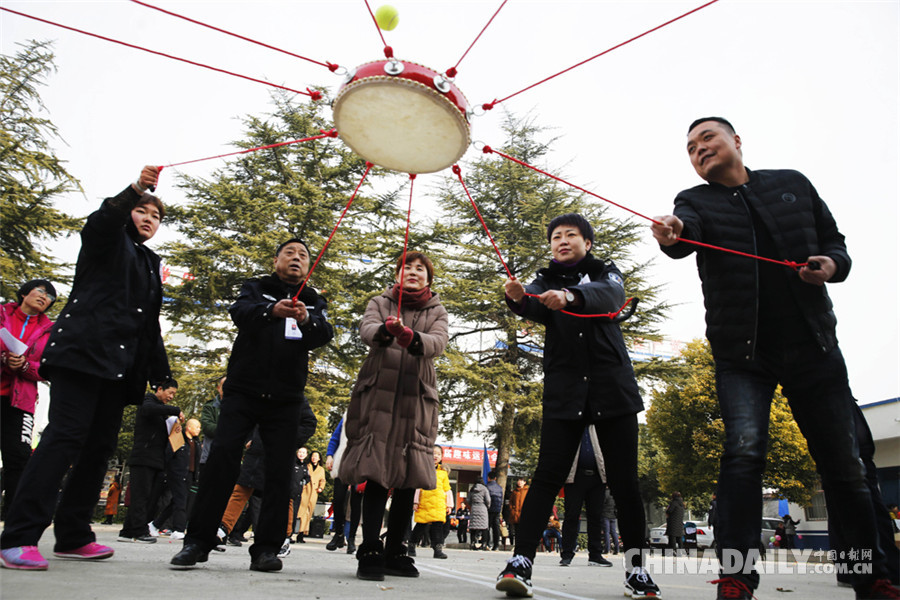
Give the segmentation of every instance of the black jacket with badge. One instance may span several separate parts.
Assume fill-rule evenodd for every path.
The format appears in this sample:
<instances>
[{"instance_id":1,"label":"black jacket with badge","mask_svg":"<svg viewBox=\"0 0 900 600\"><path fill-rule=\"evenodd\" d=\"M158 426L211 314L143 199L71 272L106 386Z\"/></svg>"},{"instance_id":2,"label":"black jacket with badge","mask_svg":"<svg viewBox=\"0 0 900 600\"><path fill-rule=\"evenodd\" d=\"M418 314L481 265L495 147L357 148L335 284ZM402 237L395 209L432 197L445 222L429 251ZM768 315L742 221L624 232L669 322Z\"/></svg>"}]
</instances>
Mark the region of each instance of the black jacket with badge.
<instances>
[{"instance_id":1,"label":"black jacket with badge","mask_svg":"<svg viewBox=\"0 0 900 600\"><path fill-rule=\"evenodd\" d=\"M310 321L299 327L302 338L289 340L285 335L286 319L272 316L272 309L279 300L292 298L300 286L287 284L273 274L244 282L238 298L228 311L239 330L229 361L224 389L226 398L231 390L250 397L301 402L308 373L308 354L310 350L323 346L333 338L333 328L327 320L326 301L307 285L297 300L306 304Z\"/></svg>"},{"instance_id":2,"label":"black jacket with badge","mask_svg":"<svg viewBox=\"0 0 900 600\"><path fill-rule=\"evenodd\" d=\"M42 358L40 372L43 377L52 381L54 368L66 368L108 380L125 381L127 387L123 403L140 404L149 381L161 381L171 374L160 331L159 317L162 295L160 272L160 258L138 240L131 213L141 196L130 186L114 197L105 199L98 210L89 215L81 232L82 244L77 261L72 291L53 328Z\"/></svg>"},{"instance_id":3,"label":"black jacket with badge","mask_svg":"<svg viewBox=\"0 0 900 600\"><path fill-rule=\"evenodd\" d=\"M516 314L546 326L543 360L544 378L543 403L544 418L596 420L638 413L644 408L620 327L606 318L577 317L548 309L535 298L525 296L520 305L507 298L508 305ZM612 261L600 261L588 253L585 258L572 266L551 261L550 266L539 271L536 279L525 288L527 293L538 295L549 290L569 289L583 299L582 307L564 309L569 312L588 315L614 313L625 304L624 277Z\"/></svg>"},{"instance_id":4,"label":"black jacket with badge","mask_svg":"<svg viewBox=\"0 0 900 600\"><path fill-rule=\"evenodd\" d=\"M780 255L766 258L804 262L810 256L825 255L833 259L837 269L830 282L842 282L849 274L851 262L845 243L829 210L807 178L794 170L768 170L748 171L749 183L733 189L719 184L705 184L683 191L676 196L674 214L685 223L681 237L756 255L756 239L750 207L757 213L771 236ZM715 358L746 360L754 357L760 316L758 312L759 281L757 260L716 250L698 249L695 245L681 243L661 248L669 257L682 258L696 251L706 310L707 335ZM789 279L791 294L820 349L825 353L837 347L835 315L825 286L806 284L795 274Z\"/></svg>"},{"instance_id":5,"label":"black jacket with badge","mask_svg":"<svg viewBox=\"0 0 900 600\"><path fill-rule=\"evenodd\" d=\"M178 407L163 403L154 393L147 393L144 398L143 403L138 407L135 418L134 438L132 451L128 461L129 465L135 465L151 467L157 469L164 469L167 456L172 454L166 450L170 448L168 436L169 434L166 422L170 416L177 416L182 412Z\"/></svg>"}]
</instances>

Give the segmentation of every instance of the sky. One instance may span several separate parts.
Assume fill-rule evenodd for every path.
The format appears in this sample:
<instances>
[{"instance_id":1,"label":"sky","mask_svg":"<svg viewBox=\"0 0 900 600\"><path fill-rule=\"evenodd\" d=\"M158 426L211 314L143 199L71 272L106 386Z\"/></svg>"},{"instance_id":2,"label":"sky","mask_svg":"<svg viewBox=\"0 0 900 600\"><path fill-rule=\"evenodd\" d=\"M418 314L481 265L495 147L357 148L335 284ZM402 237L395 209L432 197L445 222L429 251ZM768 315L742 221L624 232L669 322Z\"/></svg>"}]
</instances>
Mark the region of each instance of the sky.
<instances>
[{"instance_id":1,"label":"sky","mask_svg":"<svg viewBox=\"0 0 900 600\"><path fill-rule=\"evenodd\" d=\"M647 216L669 214L676 192L702 182L690 166L685 148L687 126L698 116L720 115L729 119L742 137L745 164L752 169L787 168L800 170L811 180L835 217L855 264L846 283L828 286L838 319L838 334L855 396L864 404L900 396L900 270L898 181L900 169L900 5L899 1L721 1L510 99L472 121L472 140L499 147L504 108L518 116L530 115L556 139L548 160L557 175ZM11 55L25 39L55 40L56 70L41 93L48 113L64 140L54 146L86 191L61 198L61 209L83 216L135 178L144 164L168 164L234 151L230 143L242 137L241 116L271 113L268 87L0 12L0 52ZM530 1L508 2L459 66L456 84L474 106L508 96L703 4L699 1ZM128 1L4 2L2 6L124 41L297 89L320 84L335 92L343 80L328 69L191 24ZM313 59L351 67L383 58L383 47L363 1L233 1L158 2L158 6ZM392 0L399 11L399 27L383 34L397 57L443 71L456 64L502 2L498 1ZM651 277L675 307L661 330L670 340L687 341L704 336L702 295L693 257L674 262L660 253L647 228L634 258L653 261ZM167 204L183 202L171 170L163 172L158 190ZM224 163L219 159L182 167L181 172L202 178ZM78 246L75 240L53 246L63 260L73 260ZM462 167L482 154L471 148L460 162ZM439 176L422 175L416 187L436 183ZM163 230L150 247L169 239ZM613 206L610 215L630 216Z\"/></svg>"}]
</instances>

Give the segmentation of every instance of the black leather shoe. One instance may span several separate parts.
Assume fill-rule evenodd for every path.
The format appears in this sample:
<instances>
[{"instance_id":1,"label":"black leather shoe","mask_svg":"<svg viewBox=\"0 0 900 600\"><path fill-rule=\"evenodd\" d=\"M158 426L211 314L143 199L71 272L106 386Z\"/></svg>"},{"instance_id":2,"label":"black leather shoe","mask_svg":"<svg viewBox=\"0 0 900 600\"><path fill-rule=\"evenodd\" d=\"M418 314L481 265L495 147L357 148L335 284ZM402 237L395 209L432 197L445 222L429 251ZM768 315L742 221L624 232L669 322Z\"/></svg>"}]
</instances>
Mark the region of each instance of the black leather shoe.
<instances>
[{"instance_id":1,"label":"black leather shoe","mask_svg":"<svg viewBox=\"0 0 900 600\"><path fill-rule=\"evenodd\" d=\"M336 533L331 540L326 546L326 551L334 551L340 548L344 547L345 543L344 537L342 533Z\"/></svg>"},{"instance_id":2,"label":"black leather shoe","mask_svg":"<svg viewBox=\"0 0 900 600\"><path fill-rule=\"evenodd\" d=\"M175 569L185 569L193 567L199 562L207 562L209 552L203 550L198 544L185 544L180 552L173 557L170 562L171 567Z\"/></svg>"},{"instance_id":3,"label":"black leather shoe","mask_svg":"<svg viewBox=\"0 0 900 600\"><path fill-rule=\"evenodd\" d=\"M250 566L250 570L265 572L280 571L282 568L282 561L272 552L262 552L257 558L252 560Z\"/></svg>"}]
</instances>

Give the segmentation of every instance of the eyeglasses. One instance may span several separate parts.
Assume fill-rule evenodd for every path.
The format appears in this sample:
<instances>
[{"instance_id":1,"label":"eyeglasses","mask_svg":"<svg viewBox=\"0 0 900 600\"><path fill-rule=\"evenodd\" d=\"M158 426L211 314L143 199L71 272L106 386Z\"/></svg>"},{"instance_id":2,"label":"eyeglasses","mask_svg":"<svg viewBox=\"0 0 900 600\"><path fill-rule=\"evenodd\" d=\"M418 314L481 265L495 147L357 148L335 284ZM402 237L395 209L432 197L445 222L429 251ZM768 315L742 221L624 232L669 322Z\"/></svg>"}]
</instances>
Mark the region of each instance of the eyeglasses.
<instances>
[{"instance_id":1,"label":"eyeglasses","mask_svg":"<svg viewBox=\"0 0 900 600\"><path fill-rule=\"evenodd\" d=\"M48 292L42 288L39 287L32 290L35 291L41 296L45 298L50 302L55 301L56 297Z\"/></svg>"}]
</instances>

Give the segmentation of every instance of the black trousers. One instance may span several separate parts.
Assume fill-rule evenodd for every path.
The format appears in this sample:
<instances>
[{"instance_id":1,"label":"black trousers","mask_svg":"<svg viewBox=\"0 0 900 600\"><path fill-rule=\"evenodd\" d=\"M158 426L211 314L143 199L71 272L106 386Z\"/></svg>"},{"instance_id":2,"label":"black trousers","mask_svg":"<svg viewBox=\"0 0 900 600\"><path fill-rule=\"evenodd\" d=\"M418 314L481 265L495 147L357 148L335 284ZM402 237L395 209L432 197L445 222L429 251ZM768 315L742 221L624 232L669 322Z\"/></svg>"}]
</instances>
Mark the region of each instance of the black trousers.
<instances>
[{"instance_id":1,"label":"black trousers","mask_svg":"<svg viewBox=\"0 0 900 600\"><path fill-rule=\"evenodd\" d=\"M468 522L468 518L461 518L458 520L457 533L457 538L459 543L467 543Z\"/></svg>"},{"instance_id":2,"label":"black trousers","mask_svg":"<svg viewBox=\"0 0 900 600\"><path fill-rule=\"evenodd\" d=\"M576 420L561 420L544 418L542 422L540 452L537 467L523 506L518 524L515 554L523 555L533 560L558 492L563 487L588 422ZM645 516L638 486L637 459L638 426L636 414L597 421L595 425L606 468L608 485L615 500L625 550L645 548ZM641 552L635 552L630 566L641 566L643 558Z\"/></svg>"},{"instance_id":3,"label":"black trousers","mask_svg":"<svg viewBox=\"0 0 900 600\"><path fill-rule=\"evenodd\" d=\"M25 467L0 540L0 547L7 548L37 544L45 529L53 522L56 540L55 551L71 550L96 541L90 525L106 473L109 458L115 450L124 407L122 401L125 389L122 383L107 380L66 369L56 368L51 379L49 422L35 451ZM60 495L60 484L71 466L71 471Z\"/></svg>"},{"instance_id":4,"label":"black trousers","mask_svg":"<svg viewBox=\"0 0 900 600\"><path fill-rule=\"evenodd\" d=\"M121 530L119 535L125 537L141 537L150 535L148 524L155 515L164 470L149 466L139 465L132 465L130 469L131 474L130 485L130 504Z\"/></svg>"},{"instance_id":5,"label":"black trousers","mask_svg":"<svg viewBox=\"0 0 900 600\"><path fill-rule=\"evenodd\" d=\"M430 538L430 546L433 548L439 545L442 546L444 542L444 528L445 522L438 521L427 523L416 523L412 530L409 542L409 546L415 548L422 540L427 530Z\"/></svg>"},{"instance_id":6,"label":"black trousers","mask_svg":"<svg viewBox=\"0 0 900 600\"><path fill-rule=\"evenodd\" d=\"M290 496L289 488L297 444L297 434L301 405L299 401L282 401L249 396L233 391L222 404L216 434L203 473L185 539L185 544L193 543L209 551L217 545L217 530L238 477L245 443L257 424L265 452L264 464L265 487L258 524L250 551L253 560L265 552L277 553L284 541L288 517L286 509Z\"/></svg>"},{"instance_id":7,"label":"black trousers","mask_svg":"<svg viewBox=\"0 0 900 600\"><path fill-rule=\"evenodd\" d=\"M356 533L360 519L363 494L356 491L356 486L349 485L345 483L339 478L334 478L333 515L333 525L334 533L344 533L348 501L349 497L350 521L350 525L347 539L355 539Z\"/></svg>"},{"instance_id":8,"label":"black trousers","mask_svg":"<svg viewBox=\"0 0 900 600\"><path fill-rule=\"evenodd\" d=\"M2 482L4 496L0 517L3 521L13 500L20 479L32 451L31 445L33 437L34 415L18 408L12 407L10 396L1 396L0 401L0 452L2 456L3 467Z\"/></svg>"},{"instance_id":9,"label":"black trousers","mask_svg":"<svg viewBox=\"0 0 900 600\"><path fill-rule=\"evenodd\" d=\"M489 518L489 529L491 538L489 542L484 542L490 544L495 551L502 541L500 534L500 520L501 512L489 512L488 514Z\"/></svg>"},{"instance_id":10,"label":"black trousers","mask_svg":"<svg viewBox=\"0 0 900 600\"><path fill-rule=\"evenodd\" d=\"M414 489L395 489L393 491L391 507L388 519L387 535L384 549L387 556L406 555L406 549L403 542L409 528L413 512ZM363 525L363 543L360 547L360 551L364 552L377 547L384 515L389 490L372 481L367 481L362 503Z\"/></svg>"},{"instance_id":11,"label":"black trousers","mask_svg":"<svg viewBox=\"0 0 900 600\"><path fill-rule=\"evenodd\" d=\"M562 529L561 558L574 558L580 523L582 507L586 509L587 516L588 560L595 560L602 557L603 539L603 521L602 514L606 487L600 475L595 469L588 472L579 468L576 472L573 483L565 484L564 517Z\"/></svg>"},{"instance_id":12,"label":"black trousers","mask_svg":"<svg viewBox=\"0 0 900 600\"><path fill-rule=\"evenodd\" d=\"M168 468L166 476L166 484L169 498L162 510L153 520L154 525L158 529L162 528L167 520L171 517L171 526L174 531L184 532L186 528L187 516L187 505L190 486L188 478Z\"/></svg>"}]
</instances>

